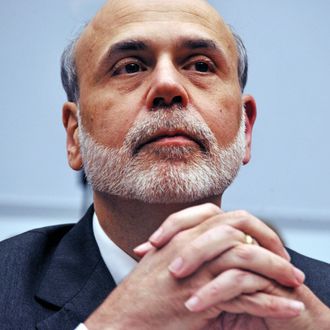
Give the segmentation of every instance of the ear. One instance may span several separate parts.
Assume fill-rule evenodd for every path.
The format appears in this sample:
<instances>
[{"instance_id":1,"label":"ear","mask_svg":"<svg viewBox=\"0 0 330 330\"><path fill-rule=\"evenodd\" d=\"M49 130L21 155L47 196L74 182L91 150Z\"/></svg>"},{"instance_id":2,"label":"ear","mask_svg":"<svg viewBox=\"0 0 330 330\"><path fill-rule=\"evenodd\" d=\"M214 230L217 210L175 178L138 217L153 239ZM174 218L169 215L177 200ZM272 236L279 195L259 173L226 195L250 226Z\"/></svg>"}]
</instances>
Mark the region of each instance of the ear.
<instances>
[{"instance_id":1,"label":"ear","mask_svg":"<svg viewBox=\"0 0 330 330\"><path fill-rule=\"evenodd\" d=\"M256 103L254 99L251 95L243 95L242 100L243 105L243 109L245 113L245 140L246 148L245 155L243 159L243 163L244 165L248 163L250 161L251 155L251 154L252 132L257 112L256 107Z\"/></svg>"},{"instance_id":2,"label":"ear","mask_svg":"<svg viewBox=\"0 0 330 330\"><path fill-rule=\"evenodd\" d=\"M63 105L62 112L62 119L66 132L67 138L66 142L67 152L68 161L71 168L78 171L82 168L82 159L80 151L80 147L78 135L78 109L76 104L72 102L67 102Z\"/></svg>"}]
</instances>

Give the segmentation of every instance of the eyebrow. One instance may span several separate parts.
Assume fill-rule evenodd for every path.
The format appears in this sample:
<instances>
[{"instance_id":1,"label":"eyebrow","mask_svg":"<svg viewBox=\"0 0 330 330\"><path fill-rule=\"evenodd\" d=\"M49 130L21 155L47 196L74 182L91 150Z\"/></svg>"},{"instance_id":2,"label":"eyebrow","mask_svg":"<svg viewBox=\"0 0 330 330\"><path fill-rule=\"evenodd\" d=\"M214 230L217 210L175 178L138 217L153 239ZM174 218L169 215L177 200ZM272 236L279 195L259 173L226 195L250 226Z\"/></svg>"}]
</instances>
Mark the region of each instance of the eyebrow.
<instances>
[{"instance_id":1,"label":"eyebrow","mask_svg":"<svg viewBox=\"0 0 330 330\"><path fill-rule=\"evenodd\" d=\"M134 51L143 51L149 48L146 42L140 40L131 39L127 40L120 41L112 45L107 52L106 58L111 58L121 53L129 52ZM203 49L219 51L220 53L224 53L216 44L213 40L207 39L186 39L186 38L178 42L178 48L183 48L192 50Z\"/></svg>"},{"instance_id":2,"label":"eyebrow","mask_svg":"<svg viewBox=\"0 0 330 330\"><path fill-rule=\"evenodd\" d=\"M109 49L107 53L107 57L110 58L120 53L134 51L142 51L147 49L147 47L146 43L140 40L139 40L129 39L131 40L126 40L118 42L112 45Z\"/></svg>"},{"instance_id":3,"label":"eyebrow","mask_svg":"<svg viewBox=\"0 0 330 330\"><path fill-rule=\"evenodd\" d=\"M222 52L213 40L207 39L189 39L187 40L183 40L181 47L189 49L193 50L198 49L203 49L218 50Z\"/></svg>"}]
</instances>

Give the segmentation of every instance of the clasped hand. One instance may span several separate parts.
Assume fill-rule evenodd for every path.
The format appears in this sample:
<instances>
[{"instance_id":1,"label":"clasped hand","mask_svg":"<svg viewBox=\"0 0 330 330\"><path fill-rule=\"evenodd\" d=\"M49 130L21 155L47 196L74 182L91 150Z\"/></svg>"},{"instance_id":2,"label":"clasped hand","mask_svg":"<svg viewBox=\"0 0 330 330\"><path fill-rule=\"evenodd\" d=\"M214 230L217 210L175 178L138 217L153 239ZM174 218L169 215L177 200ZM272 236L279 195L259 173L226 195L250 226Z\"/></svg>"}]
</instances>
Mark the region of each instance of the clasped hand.
<instances>
[{"instance_id":1,"label":"clasped hand","mask_svg":"<svg viewBox=\"0 0 330 330\"><path fill-rule=\"evenodd\" d=\"M90 317L85 323L89 329L169 329L173 330L212 329L278 329L278 325L285 329L300 329L300 326L310 324L310 312L306 313L306 298L308 308L315 303L320 309L329 310L303 285L304 274L290 263L290 258L278 236L260 220L244 211L224 212L213 204L205 204L185 209L169 216L149 240L134 250L142 259L132 273L108 297L105 301ZM254 237L254 244L246 244L246 234ZM312 325L307 326L302 329L313 329Z\"/></svg>"}]
</instances>

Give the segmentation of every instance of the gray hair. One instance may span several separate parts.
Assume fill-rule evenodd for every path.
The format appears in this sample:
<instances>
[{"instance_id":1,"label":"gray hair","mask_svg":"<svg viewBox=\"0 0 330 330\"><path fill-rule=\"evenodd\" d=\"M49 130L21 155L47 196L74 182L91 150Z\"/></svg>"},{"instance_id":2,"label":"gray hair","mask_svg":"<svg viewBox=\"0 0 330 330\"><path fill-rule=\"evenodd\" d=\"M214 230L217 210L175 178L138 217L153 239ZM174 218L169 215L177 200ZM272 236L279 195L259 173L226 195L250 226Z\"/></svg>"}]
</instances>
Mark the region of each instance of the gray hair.
<instances>
[{"instance_id":1,"label":"gray hair","mask_svg":"<svg viewBox=\"0 0 330 330\"><path fill-rule=\"evenodd\" d=\"M230 29L234 38L236 45L238 56L238 78L242 93L243 92L247 82L248 76L248 57L245 45L244 45L243 41L239 35L230 27Z\"/></svg>"},{"instance_id":2,"label":"gray hair","mask_svg":"<svg viewBox=\"0 0 330 330\"><path fill-rule=\"evenodd\" d=\"M75 57L75 51L77 43L81 35L79 35L70 42L64 50L61 57L61 75L62 85L65 91L67 96L67 100L70 102L78 103L79 97L79 85Z\"/></svg>"},{"instance_id":3,"label":"gray hair","mask_svg":"<svg viewBox=\"0 0 330 330\"><path fill-rule=\"evenodd\" d=\"M75 56L75 51L77 43L80 37L81 33L77 37L72 40L64 50L61 57L61 76L62 84L67 96L67 100L71 102L78 103L79 99L79 84L76 65ZM233 35L235 41L238 54L238 77L241 89L242 93L243 92L247 82L248 72L248 61L247 52L243 42L239 35L235 32L229 27Z\"/></svg>"}]
</instances>

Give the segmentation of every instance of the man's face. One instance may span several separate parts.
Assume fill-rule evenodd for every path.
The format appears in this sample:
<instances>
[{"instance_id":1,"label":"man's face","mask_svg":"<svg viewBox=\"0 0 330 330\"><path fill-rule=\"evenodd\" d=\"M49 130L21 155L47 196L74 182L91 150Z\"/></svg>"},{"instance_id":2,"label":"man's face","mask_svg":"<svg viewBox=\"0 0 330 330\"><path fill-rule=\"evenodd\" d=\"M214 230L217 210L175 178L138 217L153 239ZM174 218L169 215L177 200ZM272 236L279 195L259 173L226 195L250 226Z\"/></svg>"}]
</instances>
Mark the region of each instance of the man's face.
<instances>
[{"instance_id":1,"label":"man's face","mask_svg":"<svg viewBox=\"0 0 330 330\"><path fill-rule=\"evenodd\" d=\"M81 124L85 133L89 135L93 142L106 149L117 150L124 147L127 155L121 159L126 162L137 157L146 171L159 167L156 176L167 175L170 170L186 171L197 162L204 158L203 166L212 161L208 154L229 149L236 141L242 118L242 99L237 73L237 56L235 43L229 30L214 11L203 0L191 1L123 0L125 1L109 1L89 25L78 43L76 59L79 79ZM244 141L240 138L240 145L235 152L234 177L244 156ZM137 125L140 129L137 136L133 134L134 141L127 141L131 131ZM141 129L145 123L149 123L154 128ZM202 133L195 126L203 126ZM152 124L153 120L158 121L156 125Z\"/></svg>"}]
</instances>

